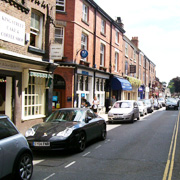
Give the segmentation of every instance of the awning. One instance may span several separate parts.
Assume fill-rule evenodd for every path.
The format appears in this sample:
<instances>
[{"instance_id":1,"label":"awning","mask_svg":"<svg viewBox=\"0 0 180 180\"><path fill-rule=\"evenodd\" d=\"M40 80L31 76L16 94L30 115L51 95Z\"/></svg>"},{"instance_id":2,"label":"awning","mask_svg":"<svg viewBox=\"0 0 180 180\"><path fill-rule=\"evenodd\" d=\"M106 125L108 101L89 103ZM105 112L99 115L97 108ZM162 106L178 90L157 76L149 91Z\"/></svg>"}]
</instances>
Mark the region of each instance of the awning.
<instances>
[{"instance_id":1,"label":"awning","mask_svg":"<svg viewBox=\"0 0 180 180\"><path fill-rule=\"evenodd\" d=\"M53 75L48 73L36 72L30 71L29 75L31 76L43 78L51 78L52 80L53 76Z\"/></svg>"},{"instance_id":2,"label":"awning","mask_svg":"<svg viewBox=\"0 0 180 180\"><path fill-rule=\"evenodd\" d=\"M131 83L127 80L122 78L114 77L111 79L111 88L114 90L121 90L128 91L132 91L132 87Z\"/></svg>"}]
</instances>

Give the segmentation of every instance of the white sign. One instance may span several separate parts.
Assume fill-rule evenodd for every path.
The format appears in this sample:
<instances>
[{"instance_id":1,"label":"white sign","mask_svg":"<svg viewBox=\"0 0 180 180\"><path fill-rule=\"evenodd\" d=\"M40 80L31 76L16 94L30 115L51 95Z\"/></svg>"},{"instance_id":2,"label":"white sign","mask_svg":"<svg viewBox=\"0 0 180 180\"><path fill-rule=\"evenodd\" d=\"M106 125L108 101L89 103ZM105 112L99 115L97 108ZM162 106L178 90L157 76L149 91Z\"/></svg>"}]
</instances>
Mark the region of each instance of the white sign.
<instances>
[{"instance_id":1,"label":"white sign","mask_svg":"<svg viewBox=\"0 0 180 180\"><path fill-rule=\"evenodd\" d=\"M149 92L149 87L146 87L145 90L147 92Z\"/></svg>"},{"instance_id":2,"label":"white sign","mask_svg":"<svg viewBox=\"0 0 180 180\"><path fill-rule=\"evenodd\" d=\"M0 11L0 39L3 40L14 43L20 45L24 46L25 32L25 22L22 21L7 14Z\"/></svg>"},{"instance_id":3,"label":"white sign","mask_svg":"<svg viewBox=\"0 0 180 180\"><path fill-rule=\"evenodd\" d=\"M63 45L61 44L51 44L51 59L57 60L60 59L61 60L63 56Z\"/></svg>"}]
</instances>

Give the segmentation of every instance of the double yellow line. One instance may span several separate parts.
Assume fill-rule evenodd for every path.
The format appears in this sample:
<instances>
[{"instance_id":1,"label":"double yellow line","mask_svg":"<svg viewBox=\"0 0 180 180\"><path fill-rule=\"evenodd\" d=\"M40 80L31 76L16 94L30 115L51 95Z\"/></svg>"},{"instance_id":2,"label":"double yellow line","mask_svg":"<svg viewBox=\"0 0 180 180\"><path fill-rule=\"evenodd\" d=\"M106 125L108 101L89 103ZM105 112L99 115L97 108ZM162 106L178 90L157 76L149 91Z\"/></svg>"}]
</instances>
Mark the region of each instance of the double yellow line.
<instances>
[{"instance_id":1,"label":"double yellow line","mask_svg":"<svg viewBox=\"0 0 180 180\"><path fill-rule=\"evenodd\" d=\"M176 124L175 124L172 138L169 152L167 161L163 177L163 180L171 180L172 176L173 169L174 165L175 152L176 148L177 137L178 133L179 121L180 116L180 112L179 110L178 118Z\"/></svg>"}]
</instances>

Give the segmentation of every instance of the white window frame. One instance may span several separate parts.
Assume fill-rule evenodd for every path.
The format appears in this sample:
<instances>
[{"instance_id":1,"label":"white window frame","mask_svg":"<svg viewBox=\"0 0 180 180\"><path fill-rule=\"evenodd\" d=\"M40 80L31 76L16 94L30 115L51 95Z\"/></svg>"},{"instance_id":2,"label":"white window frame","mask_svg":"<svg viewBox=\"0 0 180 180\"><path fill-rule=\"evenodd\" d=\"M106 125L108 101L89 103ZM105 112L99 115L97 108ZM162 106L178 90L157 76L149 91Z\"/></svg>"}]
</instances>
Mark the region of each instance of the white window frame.
<instances>
[{"instance_id":1,"label":"white window frame","mask_svg":"<svg viewBox=\"0 0 180 180\"><path fill-rule=\"evenodd\" d=\"M22 119L25 120L33 119L38 118L45 117L45 80L46 80L45 78L37 77L30 76L29 79L28 87L23 90L22 95L22 100L23 98L22 105Z\"/></svg>"},{"instance_id":2,"label":"white window frame","mask_svg":"<svg viewBox=\"0 0 180 180\"><path fill-rule=\"evenodd\" d=\"M116 30L115 34L116 32L115 37L115 43L118 44L119 44L119 31Z\"/></svg>"},{"instance_id":3,"label":"white window frame","mask_svg":"<svg viewBox=\"0 0 180 180\"><path fill-rule=\"evenodd\" d=\"M82 16L82 20L87 23L88 23L88 17L89 9L87 5L83 3Z\"/></svg>"},{"instance_id":4,"label":"white window frame","mask_svg":"<svg viewBox=\"0 0 180 180\"><path fill-rule=\"evenodd\" d=\"M57 27L59 28L55 28L55 43L60 44L62 44L64 48L64 27ZM56 31L57 30L58 30L60 31L61 32L57 34ZM59 42L60 41L62 42Z\"/></svg>"},{"instance_id":5,"label":"white window frame","mask_svg":"<svg viewBox=\"0 0 180 180\"><path fill-rule=\"evenodd\" d=\"M102 42L100 45L100 66L104 66L105 60L105 46Z\"/></svg>"},{"instance_id":6,"label":"white window frame","mask_svg":"<svg viewBox=\"0 0 180 180\"><path fill-rule=\"evenodd\" d=\"M97 88L97 83L95 83L95 95L99 101L99 106L97 107L103 107L105 104L105 89L104 88L105 84L105 80L101 78L95 78L95 82L99 81L99 88ZM101 86L100 88L101 84L102 83L103 88L101 91ZM99 91L96 90L99 89Z\"/></svg>"},{"instance_id":7,"label":"white window frame","mask_svg":"<svg viewBox=\"0 0 180 180\"><path fill-rule=\"evenodd\" d=\"M36 11L32 11L31 18L30 36L30 40L31 40L31 36L35 35L36 36L35 39L35 45L32 45L30 41L30 46L34 47L35 48L42 49L42 45L43 29L43 15L40 13ZM39 17L39 20L38 27L34 27L36 26L35 23L37 17ZM33 16L35 17L32 17Z\"/></svg>"},{"instance_id":8,"label":"white window frame","mask_svg":"<svg viewBox=\"0 0 180 180\"><path fill-rule=\"evenodd\" d=\"M129 43L125 42L125 56L128 57L128 44Z\"/></svg>"},{"instance_id":9,"label":"white window frame","mask_svg":"<svg viewBox=\"0 0 180 180\"><path fill-rule=\"evenodd\" d=\"M115 72L118 72L118 65L119 53L117 52L115 52L115 70L114 68Z\"/></svg>"},{"instance_id":10,"label":"white window frame","mask_svg":"<svg viewBox=\"0 0 180 180\"><path fill-rule=\"evenodd\" d=\"M104 34L105 34L106 30L106 21L103 19L101 19L101 33Z\"/></svg>"},{"instance_id":11,"label":"white window frame","mask_svg":"<svg viewBox=\"0 0 180 180\"><path fill-rule=\"evenodd\" d=\"M88 35L82 32L81 37L81 49L84 50L82 49L87 50L88 48ZM83 61L87 61L87 58L82 58Z\"/></svg>"},{"instance_id":12,"label":"white window frame","mask_svg":"<svg viewBox=\"0 0 180 180\"><path fill-rule=\"evenodd\" d=\"M56 0L56 7L61 7L62 9L63 10L56 9L57 12L65 12L65 10L66 0Z\"/></svg>"}]
</instances>

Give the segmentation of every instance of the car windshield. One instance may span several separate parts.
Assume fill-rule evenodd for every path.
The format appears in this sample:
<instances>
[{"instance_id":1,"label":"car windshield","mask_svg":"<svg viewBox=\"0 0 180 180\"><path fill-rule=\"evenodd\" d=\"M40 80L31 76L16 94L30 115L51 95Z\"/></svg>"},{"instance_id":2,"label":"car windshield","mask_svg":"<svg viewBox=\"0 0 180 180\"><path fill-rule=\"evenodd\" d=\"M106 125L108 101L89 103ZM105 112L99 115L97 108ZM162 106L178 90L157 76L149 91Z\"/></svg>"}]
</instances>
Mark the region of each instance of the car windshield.
<instances>
[{"instance_id":1,"label":"car windshield","mask_svg":"<svg viewBox=\"0 0 180 180\"><path fill-rule=\"evenodd\" d=\"M176 100L173 98L169 98L168 97L167 102L172 102L176 103Z\"/></svg>"},{"instance_id":2,"label":"car windshield","mask_svg":"<svg viewBox=\"0 0 180 180\"><path fill-rule=\"evenodd\" d=\"M69 122L76 121L81 121L81 120L84 116L84 112L86 111L80 110L58 110L60 111L56 111L51 114L46 120L46 122L54 122L67 121L71 121Z\"/></svg>"},{"instance_id":3,"label":"car windshield","mask_svg":"<svg viewBox=\"0 0 180 180\"><path fill-rule=\"evenodd\" d=\"M128 102L116 102L113 107L114 108L131 108L132 107L132 103Z\"/></svg>"}]
</instances>

